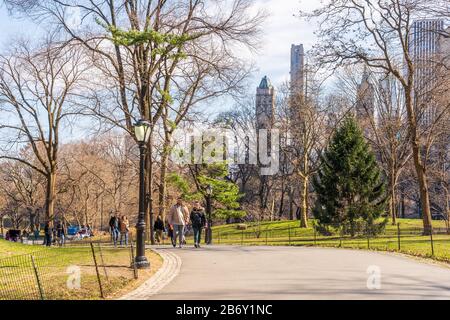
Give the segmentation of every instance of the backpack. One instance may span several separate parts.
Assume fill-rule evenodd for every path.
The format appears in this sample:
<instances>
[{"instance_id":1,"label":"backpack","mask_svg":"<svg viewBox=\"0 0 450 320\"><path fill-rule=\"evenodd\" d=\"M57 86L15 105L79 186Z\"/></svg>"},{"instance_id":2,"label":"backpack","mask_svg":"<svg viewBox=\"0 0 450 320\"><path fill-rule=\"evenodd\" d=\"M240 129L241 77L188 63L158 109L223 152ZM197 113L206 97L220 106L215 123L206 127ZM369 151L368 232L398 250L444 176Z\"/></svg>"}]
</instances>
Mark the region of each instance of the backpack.
<instances>
[{"instance_id":1,"label":"backpack","mask_svg":"<svg viewBox=\"0 0 450 320\"><path fill-rule=\"evenodd\" d=\"M202 213L198 211L193 211L192 216L192 224L196 226L201 226L202 224Z\"/></svg>"}]
</instances>

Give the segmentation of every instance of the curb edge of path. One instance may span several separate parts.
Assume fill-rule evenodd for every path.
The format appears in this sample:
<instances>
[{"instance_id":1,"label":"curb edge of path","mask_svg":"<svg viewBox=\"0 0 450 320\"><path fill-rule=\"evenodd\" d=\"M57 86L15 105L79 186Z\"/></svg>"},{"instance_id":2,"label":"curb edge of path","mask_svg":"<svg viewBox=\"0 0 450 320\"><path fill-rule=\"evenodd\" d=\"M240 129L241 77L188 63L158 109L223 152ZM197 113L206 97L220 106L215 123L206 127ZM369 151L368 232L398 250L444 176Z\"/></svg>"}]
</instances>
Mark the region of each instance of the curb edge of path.
<instances>
[{"instance_id":1,"label":"curb edge of path","mask_svg":"<svg viewBox=\"0 0 450 320\"><path fill-rule=\"evenodd\" d=\"M159 292L173 280L180 272L182 262L180 257L174 253L168 251L155 249L154 251L160 255L163 260L163 264L159 270L149 279L145 282L139 287L133 291L119 298L118 300L149 300L151 297Z\"/></svg>"}]
</instances>

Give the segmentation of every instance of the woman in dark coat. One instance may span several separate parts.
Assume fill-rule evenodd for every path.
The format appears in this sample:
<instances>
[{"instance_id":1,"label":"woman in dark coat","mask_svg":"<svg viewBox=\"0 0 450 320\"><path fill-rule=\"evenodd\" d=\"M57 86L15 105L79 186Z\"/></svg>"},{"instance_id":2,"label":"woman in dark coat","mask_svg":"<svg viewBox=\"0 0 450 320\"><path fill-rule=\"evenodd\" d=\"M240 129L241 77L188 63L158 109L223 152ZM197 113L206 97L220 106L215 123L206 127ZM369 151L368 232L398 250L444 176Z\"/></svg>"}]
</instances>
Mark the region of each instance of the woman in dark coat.
<instances>
[{"instance_id":1,"label":"woman in dark coat","mask_svg":"<svg viewBox=\"0 0 450 320\"><path fill-rule=\"evenodd\" d=\"M206 223L206 219L205 214L203 209L198 201L197 200L194 204L193 208L190 215L190 220L194 233L194 244L195 248L200 248L201 234L202 229L205 227Z\"/></svg>"},{"instance_id":2,"label":"woman in dark coat","mask_svg":"<svg viewBox=\"0 0 450 320\"><path fill-rule=\"evenodd\" d=\"M156 236L156 242L160 245L162 240L164 228L164 223L160 215L159 214L154 224L154 228Z\"/></svg>"}]
</instances>

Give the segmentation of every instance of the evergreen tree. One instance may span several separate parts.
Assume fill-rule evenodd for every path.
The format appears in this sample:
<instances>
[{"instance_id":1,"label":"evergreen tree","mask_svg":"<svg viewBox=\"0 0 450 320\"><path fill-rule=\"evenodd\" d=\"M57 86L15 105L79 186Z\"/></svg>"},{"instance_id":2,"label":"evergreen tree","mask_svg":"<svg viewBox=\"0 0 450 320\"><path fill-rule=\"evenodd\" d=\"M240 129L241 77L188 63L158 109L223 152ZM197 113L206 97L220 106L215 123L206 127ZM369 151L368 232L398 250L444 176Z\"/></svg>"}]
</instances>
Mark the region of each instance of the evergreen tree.
<instances>
[{"instance_id":1,"label":"evergreen tree","mask_svg":"<svg viewBox=\"0 0 450 320\"><path fill-rule=\"evenodd\" d=\"M244 217L246 213L241 208L239 201L243 196L240 192L238 185L229 178L229 165L225 159L226 150L225 146L220 146L207 152L206 149L214 140L203 139L202 161L200 163L187 165L189 172L189 178L176 174L169 175L168 182L179 190L186 200L204 200L205 204L207 197L206 190L208 186L212 187L213 193L211 197L213 209L212 214L213 218L225 220L229 218L240 218ZM192 163L196 162L193 157L195 152L191 152L191 159ZM195 146L191 145L193 151ZM181 149L180 153L185 152Z\"/></svg>"},{"instance_id":2,"label":"evergreen tree","mask_svg":"<svg viewBox=\"0 0 450 320\"><path fill-rule=\"evenodd\" d=\"M227 178L228 174L228 166L224 163L218 163L214 164L210 164L190 165L190 172L193 183L191 183L179 174L173 173L168 176L168 183L180 191L183 198L189 201L196 200L202 200L206 201L206 189L208 185L212 187L213 193L211 198L213 202L213 218L221 219L234 218L240 218L245 216L245 212L241 210L239 201L242 196L239 191L239 187Z\"/></svg>"},{"instance_id":3,"label":"evergreen tree","mask_svg":"<svg viewBox=\"0 0 450 320\"><path fill-rule=\"evenodd\" d=\"M323 164L320 170L313 180L313 184L317 195L314 211L314 215L322 230L329 230L330 227L339 228L345 233L350 233L352 237L359 232L368 232L373 235L383 231L388 219L378 222L385 210L387 199L385 189L385 183L381 176L381 171L376 161L374 154L365 140L361 131L354 118L348 117L334 135L330 144L322 157Z\"/></svg>"}]
</instances>

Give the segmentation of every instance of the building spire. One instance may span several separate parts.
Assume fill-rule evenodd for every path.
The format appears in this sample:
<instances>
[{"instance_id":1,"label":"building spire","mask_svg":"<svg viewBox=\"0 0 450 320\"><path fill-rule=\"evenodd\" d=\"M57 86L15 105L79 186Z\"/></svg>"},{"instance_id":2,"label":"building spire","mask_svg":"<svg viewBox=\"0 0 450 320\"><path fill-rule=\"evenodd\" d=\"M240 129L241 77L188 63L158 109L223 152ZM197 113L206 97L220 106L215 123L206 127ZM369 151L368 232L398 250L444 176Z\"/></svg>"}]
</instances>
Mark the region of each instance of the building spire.
<instances>
[{"instance_id":1,"label":"building spire","mask_svg":"<svg viewBox=\"0 0 450 320\"><path fill-rule=\"evenodd\" d=\"M260 86L259 84L259 89L269 89L271 86L270 81L267 76L264 76L261 81Z\"/></svg>"}]
</instances>

